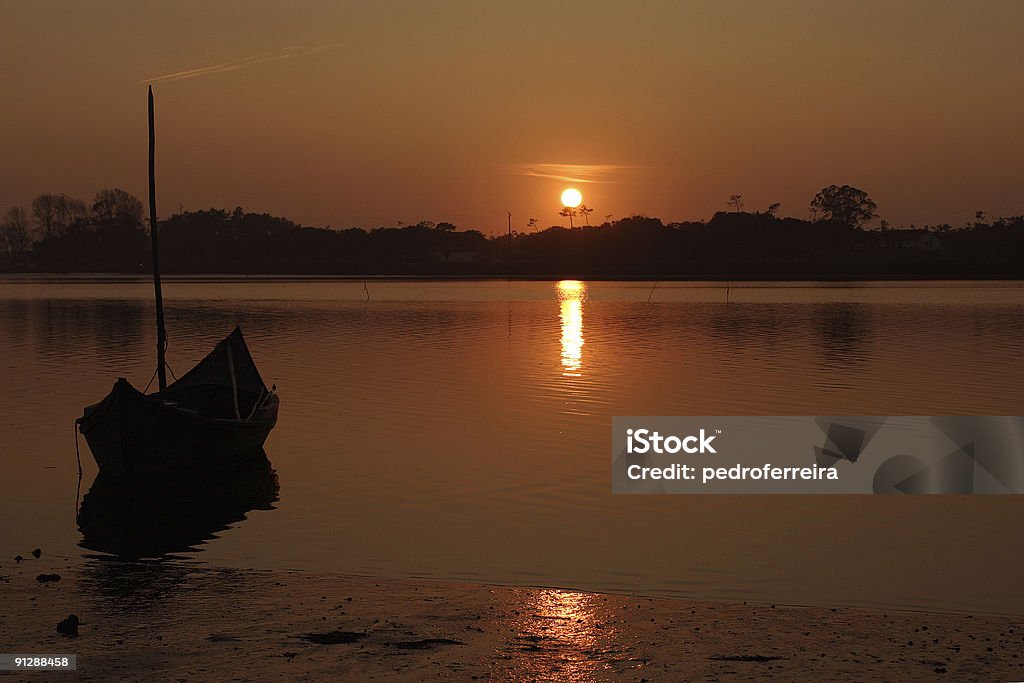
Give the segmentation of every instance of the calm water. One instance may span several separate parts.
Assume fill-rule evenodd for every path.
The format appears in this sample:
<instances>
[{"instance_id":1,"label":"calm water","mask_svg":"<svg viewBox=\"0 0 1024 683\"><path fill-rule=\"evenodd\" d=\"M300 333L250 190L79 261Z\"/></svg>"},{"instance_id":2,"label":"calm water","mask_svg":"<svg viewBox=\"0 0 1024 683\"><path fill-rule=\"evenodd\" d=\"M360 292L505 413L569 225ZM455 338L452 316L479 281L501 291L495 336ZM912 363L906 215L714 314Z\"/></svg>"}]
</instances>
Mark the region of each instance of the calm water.
<instances>
[{"instance_id":1,"label":"calm water","mask_svg":"<svg viewBox=\"0 0 1024 683\"><path fill-rule=\"evenodd\" d=\"M182 560L240 567L287 568L384 576L412 576L770 602L1024 613L1022 497L611 496L609 465L610 416L656 414L1020 414L1024 390L1020 382L1024 334L1024 285L1017 283L758 284L660 283L612 283L369 281L363 281L180 279L165 283L171 366L182 374L238 322L267 381L276 383L283 402L280 420L266 447L280 486L205 523L188 503L153 513L162 502L110 507L158 537L176 520L193 552L176 552ZM120 374L142 388L153 373L154 326L149 282L134 280L0 278L0 551L11 557L41 545L49 554L93 557L75 523L77 483L73 421L85 405L101 398ZM83 439L84 494L96 470Z\"/></svg>"}]
</instances>

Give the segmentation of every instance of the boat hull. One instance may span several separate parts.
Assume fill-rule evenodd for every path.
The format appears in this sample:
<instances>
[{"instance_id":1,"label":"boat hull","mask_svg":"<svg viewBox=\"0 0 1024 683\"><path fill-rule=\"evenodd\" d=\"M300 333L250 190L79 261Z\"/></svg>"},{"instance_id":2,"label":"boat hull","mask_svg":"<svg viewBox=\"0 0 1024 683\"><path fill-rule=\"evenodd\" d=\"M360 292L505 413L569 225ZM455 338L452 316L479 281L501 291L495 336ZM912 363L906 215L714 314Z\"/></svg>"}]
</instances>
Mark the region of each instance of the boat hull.
<instances>
[{"instance_id":1,"label":"boat hull","mask_svg":"<svg viewBox=\"0 0 1024 683\"><path fill-rule=\"evenodd\" d=\"M124 480L168 478L214 473L237 465L258 455L277 419L277 397L272 397L272 402L253 420L224 419L206 416L155 395L145 395L121 377L103 401L88 408L79 420L79 428L86 440L101 472L111 477Z\"/></svg>"}]
</instances>

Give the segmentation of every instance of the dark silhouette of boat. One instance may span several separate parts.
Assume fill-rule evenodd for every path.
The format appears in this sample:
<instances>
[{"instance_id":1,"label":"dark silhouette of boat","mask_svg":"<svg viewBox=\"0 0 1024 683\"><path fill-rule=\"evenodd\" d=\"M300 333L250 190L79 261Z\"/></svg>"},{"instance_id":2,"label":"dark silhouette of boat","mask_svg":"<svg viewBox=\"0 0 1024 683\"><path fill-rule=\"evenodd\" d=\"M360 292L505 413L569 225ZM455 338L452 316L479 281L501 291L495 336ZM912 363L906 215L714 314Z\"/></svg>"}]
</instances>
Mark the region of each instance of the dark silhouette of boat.
<instances>
[{"instance_id":1,"label":"dark silhouette of boat","mask_svg":"<svg viewBox=\"0 0 1024 683\"><path fill-rule=\"evenodd\" d=\"M242 465L201 480L166 482L147 484L127 483L100 472L83 499L77 517L81 534L80 547L128 560L164 558L176 554L193 552L220 532L241 521L253 510L270 510L278 499L279 487L276 473L262 451L258 451Z\"/></svg>"},{"instance_id":2,"label":"dark silhouette of boat","mask_svg":"<svg viewBox=\"0 0 1024 683\"><path fill-rule=\"evenodd\" d=\"M130 480L212 473L233 467L248 459L261 448L277 420L279 401L273 390L266 387L250 354L240 329L236 327L211 353L190 371L165 389L148 395L135 388L125 378L119 378L108 395L100 402L86 408L78 424L102 473L113 478Z\"/></svg>"},{"instance_id":3,"label":"dark silhouette of boat","mask_svg":"<svg viewBox=\"0 0 1024 683\"><path fill-rule=\"evenodd\" d=\"M168 387L165 359L167 340L163 314L155 185L155 134L153 93L150 87L148 97L149 131L149 202L157 333L157 365L158 391L148 395L135 389L125 378L119 378L105 399L84 409L84 415L76 421L87 441L101 472L110 477L129 480L204 475L237 465L261 449L277 419L279 403L274 387L268 390L258 371L239 328L219 343L210 354L184 376Z\"/></svg>"}]
</instances>

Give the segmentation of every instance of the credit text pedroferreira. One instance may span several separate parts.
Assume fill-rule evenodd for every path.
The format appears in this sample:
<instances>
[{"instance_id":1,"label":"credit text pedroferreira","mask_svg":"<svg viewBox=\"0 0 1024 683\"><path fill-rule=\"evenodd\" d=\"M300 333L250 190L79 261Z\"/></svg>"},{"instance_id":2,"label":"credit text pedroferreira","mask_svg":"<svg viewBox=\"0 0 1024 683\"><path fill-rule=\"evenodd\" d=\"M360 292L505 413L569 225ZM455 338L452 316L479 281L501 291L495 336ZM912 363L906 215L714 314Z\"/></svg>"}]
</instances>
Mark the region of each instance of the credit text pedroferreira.
<instances>
[{"instance_id":1,"label":"credit text pedroferreira","mask_svg":"<svg viewBox=\"0 0 1024 683\"><path fill-rule=\"evenodd\" d=\"M709 434L702 428L699 433L681 437L676 435L663 435L656 431L630 428L626 430L628 454L637 455L651 454L664 455L687 454L718 455L713 442L721 434L721 430L715 430L715 434ZM738 464L727 467L701 466L699 479L702 484L718 480L839 480L838 471L835 467L821 467L817 465L802 467L791 467L773 466L766 462L763 466L751 467ZM627 469L627 476L632 480L683 480L690 481L698 479L698 466L674 463L664 467L648 467L638 464L630 464Z\"/></svg>"}]
</instances>

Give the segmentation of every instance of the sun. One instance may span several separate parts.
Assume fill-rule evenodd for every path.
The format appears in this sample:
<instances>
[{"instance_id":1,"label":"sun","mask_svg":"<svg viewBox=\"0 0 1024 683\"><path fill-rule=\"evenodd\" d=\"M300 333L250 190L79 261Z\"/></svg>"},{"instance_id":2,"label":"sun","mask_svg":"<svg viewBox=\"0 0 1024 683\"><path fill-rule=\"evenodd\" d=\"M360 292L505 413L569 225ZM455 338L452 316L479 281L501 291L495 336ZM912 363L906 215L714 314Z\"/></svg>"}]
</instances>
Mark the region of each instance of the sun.
<instances>
[{"instance_id":1,"label":"sun","mask_svg":"<svg viewBox=\"0 0 1024 683\"><path fill-rule=\"evenodd\" d=\"M579 190L572 188L568 188L561 193L561 201L564 206L570 208L577 208L582 202L582 195Z\"/></svg>"}]
</instances>

